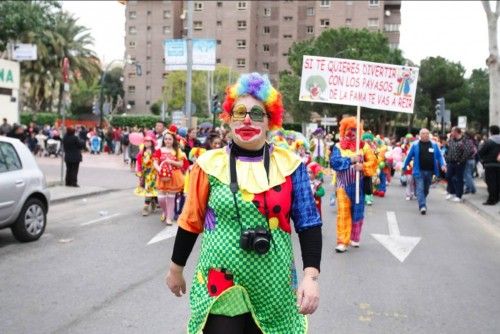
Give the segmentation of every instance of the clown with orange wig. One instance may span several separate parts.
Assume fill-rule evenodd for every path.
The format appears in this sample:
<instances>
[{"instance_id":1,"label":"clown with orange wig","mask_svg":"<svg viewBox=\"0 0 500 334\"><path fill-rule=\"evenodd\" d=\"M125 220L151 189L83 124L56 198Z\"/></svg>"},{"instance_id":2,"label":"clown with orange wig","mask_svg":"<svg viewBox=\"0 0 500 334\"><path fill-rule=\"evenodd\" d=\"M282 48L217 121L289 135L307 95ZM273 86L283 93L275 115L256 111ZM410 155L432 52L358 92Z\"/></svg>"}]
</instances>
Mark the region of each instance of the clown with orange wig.
<instances>
[{"instance_id":1,"label":"clown with orange wig","mask_svg":"<svg viewBox=\"0 0 500 334\"><path fill-rule=\"evenodd\" d=\"M316 208L306 168L298 156L290 150L268 143L266 139L269 130L281 128L283 109L281 94L273 88L267 76L253 73L242 75L235 84L227 88L221 118L231 129L232 143L224 148L210 150L199 156L192 168L187 202L178 221L179 225L166 285L179 297L186 291L183 269L199 234L203 237L200 253L190 291L191 315L188 326L188 334L230 333L303 334L307 333L307 314L313 313L318 306L319 298L318 278L321 253L321 220ZM298 233L303 259L303 280L298 284L291 238L292 228Z\"/></svg>"},{"instance_id":2,"label":"clown with orange wig","mask_svg":"<svg viewBox=\"0 0 500 334\"><path fill-rule=\"evenodd\" d=\"M372 150L368 144L360 143L359 155L356 150L356 139L357 123L355 117L346 117L340 123L340 142L335 145L331 156L330 163L336 173L337 187L336 193L338 206L337 215L337 246L335 250L340 253L345 252L349 245L355 247L359 247L360 236L364 218L364 205L363 176L371 177L375 173L377 165L377 160ZM356 204L356 172L360 172L359 193L360 201Z\"/></svg>"}]
</instances>

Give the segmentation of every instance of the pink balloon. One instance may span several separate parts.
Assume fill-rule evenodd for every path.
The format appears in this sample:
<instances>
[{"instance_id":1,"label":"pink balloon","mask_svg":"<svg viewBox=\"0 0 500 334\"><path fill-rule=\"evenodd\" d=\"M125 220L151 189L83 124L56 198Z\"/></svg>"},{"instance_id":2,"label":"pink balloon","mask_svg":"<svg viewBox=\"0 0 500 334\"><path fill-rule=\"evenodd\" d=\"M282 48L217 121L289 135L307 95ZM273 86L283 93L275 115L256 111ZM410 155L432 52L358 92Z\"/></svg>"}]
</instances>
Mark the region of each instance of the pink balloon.
<instances>
[{"instance_id":1,"label":"pink balloon","mask_svg":"<svg viewBox=\"0 0 500 334\"><path fill-rule=\"evenodd\" d=\"M129 134L129 140L131 144L135 145L139 145L143 143L143 141L144 137L142 133L134 132Z\"/></svg>"}]
</instances>

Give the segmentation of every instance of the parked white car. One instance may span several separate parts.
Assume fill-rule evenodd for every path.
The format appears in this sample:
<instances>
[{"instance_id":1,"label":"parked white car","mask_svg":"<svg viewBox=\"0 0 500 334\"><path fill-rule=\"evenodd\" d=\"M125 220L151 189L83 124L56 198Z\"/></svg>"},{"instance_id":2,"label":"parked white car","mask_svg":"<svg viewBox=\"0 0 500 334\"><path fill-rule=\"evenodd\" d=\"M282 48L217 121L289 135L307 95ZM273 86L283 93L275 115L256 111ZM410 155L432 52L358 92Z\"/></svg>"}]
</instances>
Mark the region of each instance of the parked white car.
<instances>
[{"instance_id":1,"label":"parked white car","mask_svg":"<svg viewBox=\"0 0 500 334\"><path fill-rule=\"evenodd\" d=\"M26 146L26 145L17 139L0 136L0 228L10 227L15 238L19 241L24 242L33 241L39 239L44 232L47 221L47 214L49 206L50 195L44 175L38 166L32 154Z\"/></svg>"}]
</instances>

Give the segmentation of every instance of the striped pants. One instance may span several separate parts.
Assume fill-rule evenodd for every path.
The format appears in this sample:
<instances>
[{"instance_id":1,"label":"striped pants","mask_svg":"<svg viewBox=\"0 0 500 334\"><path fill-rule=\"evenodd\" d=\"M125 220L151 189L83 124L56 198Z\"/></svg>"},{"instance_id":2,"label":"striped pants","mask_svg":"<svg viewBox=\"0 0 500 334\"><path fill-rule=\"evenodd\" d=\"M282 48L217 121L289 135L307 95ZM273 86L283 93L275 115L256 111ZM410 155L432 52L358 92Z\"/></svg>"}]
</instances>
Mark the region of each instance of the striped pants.
<instances>
[{"instance_id":1,"label":"striped pants","mask_svg":"<svg viewBox=\"0 0 500 334\"><path fill-rule=\"evenodd\" d=\"M364 193L362 187L360 187L360 199L358 204L355 203L355 184L351 184L346 187L341 187L337 189L337 203L338 207L337 214L337 244L349 245L350 241L354 241L359 242L364 218ZM361 179L360 185L364 184L362 179Z\"/></svg>"}]
</instances>

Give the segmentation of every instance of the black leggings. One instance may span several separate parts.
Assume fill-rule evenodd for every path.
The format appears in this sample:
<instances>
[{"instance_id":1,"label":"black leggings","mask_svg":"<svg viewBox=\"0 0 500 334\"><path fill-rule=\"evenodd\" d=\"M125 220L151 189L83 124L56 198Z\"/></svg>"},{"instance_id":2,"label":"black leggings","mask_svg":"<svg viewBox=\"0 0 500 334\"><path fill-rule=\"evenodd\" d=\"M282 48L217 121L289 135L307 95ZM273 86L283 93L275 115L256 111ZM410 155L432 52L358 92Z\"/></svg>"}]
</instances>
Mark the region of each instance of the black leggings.
<instances>
[{"instance_id":1,"label":"black leggings","mask_svg":"<svg viewBox=\"0 0 500 334\"><path fill-rule=\"evenodd\" d=\"M246 313L244 314L232 317L217 315L210 314L207 319L207 321L203 330L203 334L262 334L261 330L257 326L254 321L250 313Z\"/></svg>"}]
</instances>

